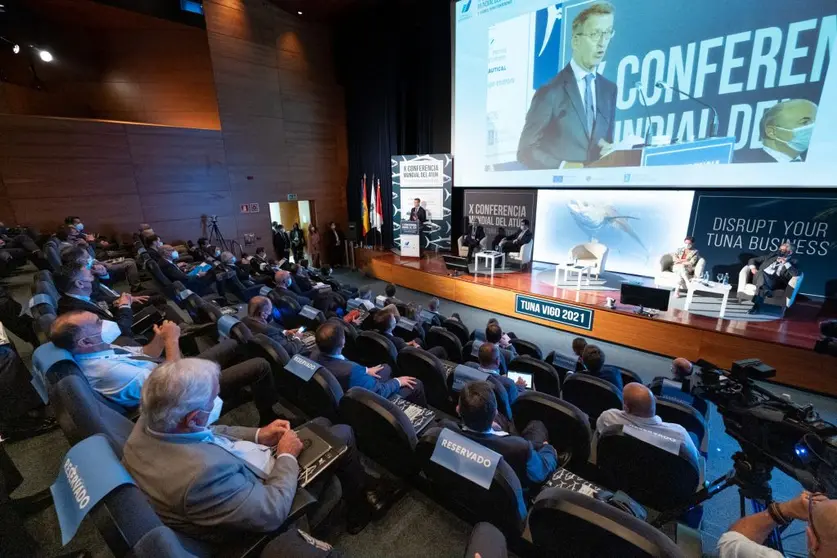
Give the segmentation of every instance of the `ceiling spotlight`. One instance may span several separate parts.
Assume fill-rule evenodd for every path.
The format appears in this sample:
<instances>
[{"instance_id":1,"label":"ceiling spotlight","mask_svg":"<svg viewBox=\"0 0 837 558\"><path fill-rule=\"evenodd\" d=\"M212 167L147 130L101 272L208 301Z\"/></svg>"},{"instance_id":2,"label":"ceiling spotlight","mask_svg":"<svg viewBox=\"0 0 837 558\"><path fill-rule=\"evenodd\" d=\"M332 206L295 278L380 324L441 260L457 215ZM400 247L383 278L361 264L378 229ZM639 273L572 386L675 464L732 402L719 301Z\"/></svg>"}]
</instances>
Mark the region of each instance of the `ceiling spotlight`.
<instances>
[{"instance_id":1,"label":"ceiling spotlight","mask_svg":"<svg viewBox=\"0 0 837 558\"><path fill-rule=\"evenodd\" d=\"M303 15L303 12L302 11L298 11L298 15Z\"/></svg>"},{"instance_id":2,"label":"ceiling spotlight","mask_svg":"<svg viewBox=\"0 0 837 558\"><path fill-rule=\"evenodd\" d=\"M20 53L21 49L19 44L14 44L12 48L12 50L14 54L18 54Z\"/></svg>"},{"instance_id":3,"label":"ceiling spotlight","mask_svg":"<svg viewBox=\"0 0 837 558\"><path fill-rule=\"evenodd\" d=\"M53 56L49 51L45 50L39 50L38 53L41 60L48 63L52 61L53 61Z\"/></svg>"}]
</instances>

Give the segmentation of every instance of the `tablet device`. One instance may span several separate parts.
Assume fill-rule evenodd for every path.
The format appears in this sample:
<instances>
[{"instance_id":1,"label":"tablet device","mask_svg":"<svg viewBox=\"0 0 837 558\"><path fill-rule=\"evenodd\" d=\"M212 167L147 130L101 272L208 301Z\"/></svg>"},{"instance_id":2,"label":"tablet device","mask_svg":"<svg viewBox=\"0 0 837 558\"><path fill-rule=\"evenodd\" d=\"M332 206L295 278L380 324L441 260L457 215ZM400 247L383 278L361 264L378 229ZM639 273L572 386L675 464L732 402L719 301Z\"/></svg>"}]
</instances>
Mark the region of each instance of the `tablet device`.
<instances>
[{"instance_id":1,"label":"tablet device","mask_svg":"<svg viewBox=\"0 0 837 558\"><path fill-rule=\"evenodd\" d=\"M519 378L522 378L526 383L526 389L533 389L533 375L529 373L511 371L511 370L507 372L507 377L516 383L517 383Z\"/></svg>"}]
</instances>

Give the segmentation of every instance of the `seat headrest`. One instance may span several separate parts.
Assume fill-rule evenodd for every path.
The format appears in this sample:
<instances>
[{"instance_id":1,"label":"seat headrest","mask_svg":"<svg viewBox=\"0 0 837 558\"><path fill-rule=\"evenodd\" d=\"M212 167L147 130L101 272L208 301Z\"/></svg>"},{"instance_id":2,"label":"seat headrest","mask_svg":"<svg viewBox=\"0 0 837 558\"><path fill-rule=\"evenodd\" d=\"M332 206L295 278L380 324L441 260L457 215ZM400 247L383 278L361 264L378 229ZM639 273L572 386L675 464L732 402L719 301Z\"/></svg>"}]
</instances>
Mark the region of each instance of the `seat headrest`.
<instances>
[{"instance_id":1,"label":"seat headrest","mask_svg":"<svg viewBox=\"0 0 837 558\"><path fill-rule=\"evenodd\" d=\"M67 360L75 362L74 358L70 352L64 349L60 349L50 342L40 346L34 350L32 361L34 370L44 374L56 363Z\"/></svg>"},{"instance_id":2,"label":"seat headrest","mask_svg":"<svg viewBox=\"0 0 837 558\"><path fill-rule=\"evenodd\" d=\"M237 324L241 323L237 317L230 315L222 315L217 321L217 325L219 334L225 337L230 337L232 328Z\"/></svg>"},{"instance_id":3,"label":"seat headrest","mask_svg":"<svg viewBox=\"0 0 837 558\"><path fill-rule=\"evenodd\" d=\"M345 416L354 405L358 405L377 415L387 422L391 428L395 430L404 442L415 448L418 441L416 433L410 420L402 410L392 402L367 389L354 387L348 390L340 400L341 415Z\"/></svg>"},{"instance_id":4,"label":"seat headrest","mask_svg":"<svg viewBox=\"0 0 837 558\"><path fill-rule=\"evenodd\" d=\"M41 294L36 294L29 299L28 307L30 310L36 306L42 304L46 304L54 308L56 307L56 302L50 294L44 293L39 293Z\"/></svg>"}]
</instances>

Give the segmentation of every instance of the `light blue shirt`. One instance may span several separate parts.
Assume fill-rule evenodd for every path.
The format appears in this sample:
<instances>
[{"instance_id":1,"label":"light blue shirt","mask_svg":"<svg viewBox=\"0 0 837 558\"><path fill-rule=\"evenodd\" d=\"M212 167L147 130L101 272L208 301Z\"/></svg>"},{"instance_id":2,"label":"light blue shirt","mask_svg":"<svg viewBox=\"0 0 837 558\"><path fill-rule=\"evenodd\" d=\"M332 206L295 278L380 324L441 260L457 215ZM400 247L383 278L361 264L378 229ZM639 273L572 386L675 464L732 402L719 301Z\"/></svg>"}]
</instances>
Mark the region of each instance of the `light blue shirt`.
<instances>
[{"instance_id":1,"label":"light blue shirt","mask_svg":"<svg viewBox=\"0 0 837 558\"><path fill-rule=\"evenodd\" d=\"M91 298L92 297L83 295L68 293L64 293L65 296L67 296L80 300L87 302L91 302Z\"/></svg>"},{"instance_id":2,"label":"light blue shirt","mask_svg":"<svg viewBox=\"0 0 837 558\"><path fill-rule=\"evenodd\" d=\"M134 360L132 356L143 356L142 347L122 347L111 345L111 349L92 353L74 355L74 358L93 389L109 400L128 408L136 407L140 404L141 389L145 380L156 366L156 362L145 360Z\"/></svg>"}]
</instances>

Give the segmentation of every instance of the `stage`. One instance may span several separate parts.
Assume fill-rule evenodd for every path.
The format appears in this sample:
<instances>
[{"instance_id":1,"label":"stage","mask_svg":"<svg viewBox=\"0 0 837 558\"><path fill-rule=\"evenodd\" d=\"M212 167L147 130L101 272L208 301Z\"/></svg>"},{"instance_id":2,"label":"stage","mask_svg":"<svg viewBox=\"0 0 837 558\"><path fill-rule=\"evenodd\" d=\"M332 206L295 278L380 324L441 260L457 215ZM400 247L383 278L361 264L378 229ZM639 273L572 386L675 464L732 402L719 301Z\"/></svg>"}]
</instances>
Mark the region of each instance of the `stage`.
<instances>
[{"instance_id":1,"label":"stage","mask_svg":"<svg viewBox=\"0 0 837 558\"><path fill-rule=\"evenodd\" d=\"M425 255L422 259L402 258L392 252L356 249L356 260L358 267L381 280L467 305L574 333L584 337L598 339L670 357L685 357L692 361L702 358L726 368L734 361L745 358L758 358L777 369L774 382L837 396L837 358L814 353L812 349L819 336L818 321L837 316L833 308L826 310L820 302L798 300L783 318L767 321L744 321L706 317L674 308L650 318L637 315L634 307L617 304L615 309L605 308L608 296L619 300L619 291L556 287L542 279L542 270L496 274L493 278L484 274L450 277L440 254ZM574 307L589 318L589 327L576 327L519 312L518 295Z\"/></svg>"}]
</instances>

